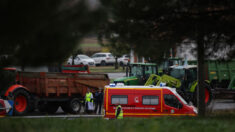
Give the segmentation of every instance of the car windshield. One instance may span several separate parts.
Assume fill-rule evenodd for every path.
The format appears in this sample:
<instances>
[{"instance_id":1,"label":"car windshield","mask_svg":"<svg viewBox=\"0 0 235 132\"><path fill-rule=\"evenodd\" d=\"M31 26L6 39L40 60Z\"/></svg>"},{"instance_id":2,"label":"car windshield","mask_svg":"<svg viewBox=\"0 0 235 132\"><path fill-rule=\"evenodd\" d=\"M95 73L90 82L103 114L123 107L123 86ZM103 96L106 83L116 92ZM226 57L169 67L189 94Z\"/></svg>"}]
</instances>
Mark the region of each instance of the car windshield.
<instances>
[{"instance_id":1,"label":"car windshield","mask_svg":"<svg viewBox=\"0 0 235 132\"><path fill-rule=\"evenodd\" d=\"M91 58L85 55L79 55L77 56L81 59L89 59Z\"/></svg>"},{"instance_id":2,"label":"car windshield","mask_svg":"<svg viewBox=\"0 0 235 132\"><path fill-rule=\"evenodd\" d=\"M133 67L132 65L131 74L133 76L141 76L142 74L142 67L138 65L134 65Z\"/></svg>"}]
</instances>

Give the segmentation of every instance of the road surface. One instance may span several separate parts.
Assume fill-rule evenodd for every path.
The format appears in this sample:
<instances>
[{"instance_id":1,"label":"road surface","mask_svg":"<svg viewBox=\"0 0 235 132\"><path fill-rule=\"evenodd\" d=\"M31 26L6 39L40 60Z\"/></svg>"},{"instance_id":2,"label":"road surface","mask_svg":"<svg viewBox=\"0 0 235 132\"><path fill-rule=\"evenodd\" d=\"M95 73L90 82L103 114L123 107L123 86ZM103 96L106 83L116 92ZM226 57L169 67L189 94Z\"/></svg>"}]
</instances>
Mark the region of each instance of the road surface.
<instances>
[{"instance_id":1,"label":"road surface","mask_svg":"<svg viewBox=\"0 0 235 132\"><path fill-rule=\"evenodd\" d=\"M113 79L123 77L127 74L125 73L107 73L110 79Z\"/></svg>"}]
</instances>

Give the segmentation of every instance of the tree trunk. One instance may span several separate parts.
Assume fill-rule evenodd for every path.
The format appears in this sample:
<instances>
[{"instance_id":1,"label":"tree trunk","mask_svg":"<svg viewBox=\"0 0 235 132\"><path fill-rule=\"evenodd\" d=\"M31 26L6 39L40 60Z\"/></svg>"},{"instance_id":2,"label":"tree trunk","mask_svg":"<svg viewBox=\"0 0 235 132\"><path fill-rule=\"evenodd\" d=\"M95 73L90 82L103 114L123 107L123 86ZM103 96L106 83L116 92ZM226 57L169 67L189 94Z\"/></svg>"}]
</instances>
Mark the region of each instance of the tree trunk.
<instances>
[{"instance_id":1,"label":"tree trunk","mask_svg":"<svg viewBox=\"0 0 235 132\"><path fill-rule=\"evenodd\" d=\"M119 58L115 57L115 69L118 69L118 63L117 59Z\"/></svg>"},{"instance_id":2,"label":"tree trunk","mask_svg":"<svg viewBox=\"0 0 235 132\"><path fill-rule=\"evenodd\" d=\"M70 65L74 65L74 63L75 55L72 55L72 64Z\"/></svg>"},{"instance_id":3,"label":"tree trunk","mask_svg":"<svg viewBox=\"0 0 235 132\"><path fill-rule=\"evenodd\" d=\"M198 110L198 115L201 116L205 116L205 89L203 85L204 81L204 37L202 36L200 37L198 37L197 44L197 52L198 66L197 70L198 68L197 75L198 81L197 92L196 90L197 94L197 98Z\"/></svg>"}]
</instances>

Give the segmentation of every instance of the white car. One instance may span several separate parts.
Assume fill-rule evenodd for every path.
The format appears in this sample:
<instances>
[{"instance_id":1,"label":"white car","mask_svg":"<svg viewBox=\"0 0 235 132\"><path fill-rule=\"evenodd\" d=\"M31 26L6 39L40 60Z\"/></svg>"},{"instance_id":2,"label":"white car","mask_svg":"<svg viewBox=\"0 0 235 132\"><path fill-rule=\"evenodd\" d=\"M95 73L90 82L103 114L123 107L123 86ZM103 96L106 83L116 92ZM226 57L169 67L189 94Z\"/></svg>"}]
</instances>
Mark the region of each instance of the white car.
<instances>
[{"instance_id":1,"label":"white car","mask_svg":"<svg viewBox=\"0 0 235 132\"><path fill-rule=\"evenodd\" d=\"M77 55L74 59L74 65L78 65L83 64L84 65L95 66L95 61L91 58L86 55L81 54ZM72 65L72 56L68 59L67 63L70 65Z\"/></svg>"},{"instance_id":2,"label":"white car","mask_svg":"<svg viewBox=\"0 0 235 132\"><path fill-rule=\"evenodd\" d=\"M123 57L118 58L118 63L120 66L127 65L128 61L130 60L130 56L126 54L122 56Z\"/></svg>"},{"instance_id":3,"label":"white car","mask_svg":"<svg viewBox=\"0 0 235 132\"><path fill-rule=\"evenodd\" d=\"M97 65L101 65L104 66L110 64L114 65L113 64L115 63L115 59L111 53L95 53L91 58L95 60L95 64Z\"/></svg>"}]
</instances>

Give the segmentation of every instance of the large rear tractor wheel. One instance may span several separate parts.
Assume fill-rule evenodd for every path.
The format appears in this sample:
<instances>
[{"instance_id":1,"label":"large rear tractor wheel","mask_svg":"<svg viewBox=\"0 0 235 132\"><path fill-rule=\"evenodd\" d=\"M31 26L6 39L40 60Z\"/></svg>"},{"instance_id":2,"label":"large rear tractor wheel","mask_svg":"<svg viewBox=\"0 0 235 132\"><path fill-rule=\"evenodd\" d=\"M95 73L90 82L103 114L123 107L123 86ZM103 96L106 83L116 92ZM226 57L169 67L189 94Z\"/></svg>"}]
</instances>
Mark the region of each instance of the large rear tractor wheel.
<instances>
[{"instance_id":1,"label":"large rear tractor wheel","mask_svg":"<svg viewBox=\"0 0 235 132\"><path fill-rule=\"evenodd\" d=\"M14 107L13 112L14 110L14 115L15 115L19 116L24 115L29 112L30 108L30 104L29 106L30 102L29 104L30 95L27 91L23 89L20 89L18 90L13 93L14 101Z\"/></svg>"},{"instance_id":2,"label":"large rear tractor wheel","mask_svg":"<svg viewBox=\"0 0 235 132\"><path fill-rule=\"evenodd\" d=\"M207 106L211 103L212 99L212 94L211 87L207 84L205 84L205 105ZM197 88L194 93L193 103L196 107L197 105Z\"/></svg>"},{"instance_id":3,"label":"large rear tractor wheel","mask_svg":"<svg viewBox=\"0 0 235 132\"><path fill-rule=\"evenodd\" d=\"M66 113L77 114L80 112L81 108L81 104L79 99L77 98L72 98L72 99L64 103L65 104L61 106L62 110Z\"/></svg>"}]
</instances>

